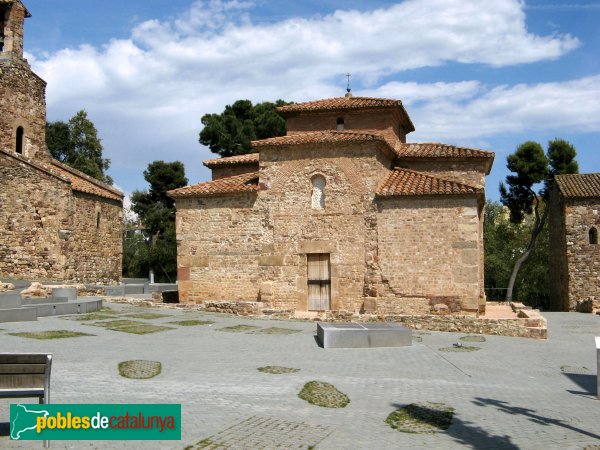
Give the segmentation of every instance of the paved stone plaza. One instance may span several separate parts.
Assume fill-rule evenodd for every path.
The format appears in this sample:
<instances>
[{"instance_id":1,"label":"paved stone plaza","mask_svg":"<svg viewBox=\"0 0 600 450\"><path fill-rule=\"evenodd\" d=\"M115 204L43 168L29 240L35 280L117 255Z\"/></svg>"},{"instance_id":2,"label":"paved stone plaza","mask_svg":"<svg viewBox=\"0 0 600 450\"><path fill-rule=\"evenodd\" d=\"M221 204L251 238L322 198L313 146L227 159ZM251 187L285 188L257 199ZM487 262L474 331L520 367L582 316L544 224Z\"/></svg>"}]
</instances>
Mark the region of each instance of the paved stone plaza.
<instances>
[{"instance_id":1,"label":"paved stone plaza","mask_svg":"<svg viewBox=\"0 0 600 450\"><path fill-rule=\"evenodd\" d=\"M111 441L52 441L51 448L107 448L182 449L192 444L196 448L315 448L324 449L363 448L585 449L600 445L600 400L596 400L596 368L594 336L600 336L600 317L588 314L547 312L549 340L486 336L484 342L459 341L464 333L414 332L415 341L412 347L357 349L321 349L315 341L316 323L260 320L172 309L142 308L109 304L118 313L103 320L128 319L155 325L166 325L174 329L139 335L92 325L100 320L80 321L71 316L44 318L32 323L1 323L2 351L27 352L53 352L51 403L182 403L182 441L115 442ZM433 434L413 434L396 431L383 422L398 407L417 402L442 403L455 409L450 428ZM312 379L331 383L351 399L344 409L329 409L310 404L296 396L304 384ZM162 362L162 373L154 378L142 380L123 378L118 371L119 362L138 359ZM45 340L11 336L10 332L66 330L90 333L96 336ZM0 401L0 422L5 422L0 442L1 448L41 448L43 443L8 441L7 430L9 400ZM261 373L257 367L276 366L301 369L294 373L279 374ZM458 342L481 349L469 352L439 351ZM166 323L178 320L211 320L213 324L186 326ZM126 316L139 312L164 314L168 317Z\"/></svg>"}]
</instances>

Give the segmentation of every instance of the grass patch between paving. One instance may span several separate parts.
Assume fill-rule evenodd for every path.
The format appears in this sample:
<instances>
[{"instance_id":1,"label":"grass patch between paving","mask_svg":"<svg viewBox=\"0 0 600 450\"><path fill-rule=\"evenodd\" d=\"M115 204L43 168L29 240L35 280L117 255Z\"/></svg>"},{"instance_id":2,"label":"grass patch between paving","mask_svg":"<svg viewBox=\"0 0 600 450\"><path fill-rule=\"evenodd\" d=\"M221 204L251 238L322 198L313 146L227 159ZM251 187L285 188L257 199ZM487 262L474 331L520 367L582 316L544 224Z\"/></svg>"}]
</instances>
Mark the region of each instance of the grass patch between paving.
<instances>
[{"instance_id":1,"label":"grass patch between paving","mask_svg":"<svg viewBox=\"0 0 600 450\"><path fill-rule=\"evenodd\" d=\"M239 324L241 325L230 326L222 328L219 328L218 331L233 332L241 332L254 331L260 329L260 327L249 325L245 325Z\"/></svg>"},{"instance_id":2,"label":"grass patch between paving","mask_svg":"<svg viewBox=\"0 0 600 450\"><path fill-rule=\"evenodd\" d=\"M172 327L150 324L142 322L125 319L121 320L113 320L93 323L91 325L103 327L110 330L130 333L135 334L146 334L175 329Z\"/></svg>"},{"instance_id":3,"label":"grass patch between paving","mask_svg":"<svg viewBox=\"0 0 600 450\"><path fill-rule=\"evenodd\" d=\"M466 342L486 342L486 338L484 336L474 335L470 335L461 337L460 336L460 340Z\"/></svg>"},{"instance_id":4,"label":"grass patch between paving","mask_svg":"<svg viewBox=\"0 0 600 450\"><path fill-rule=\"evenodd\" d=\"M207 320L180 320L176 321L171 321L166 323L171 324L182 326L192 326L209 325L214 323L213 321Z\"/></svg>"},{"instance_id":5,"label":"grass patch between paving","mask_svg":"<svg viewBox=\"0 0 600 450\"><path fill-rule=\"evenodd\" d=\"M118 365L119 374L125 378L136 379L147 379L152 378L160 374L162 369L161 363L156 361L138 360L121 361Z\"/></svg>"},{"instance_id":6,"label":"grass patch between paving","mask_svg":"<svg viewBox=\"0 0 600 450\"><path fill-rule=\"evenodd\" d=\"M94 312L90 313L73 316L67 316L62 318L70 320L79 321L90 321L97 320L114 319L115 316L111 314L107 314L99 312Z\"/></svg>"},{"instance_id":7,"label":"grass patch between paving","mask_svg":"<svg viewBox=\"0 0 600 450\"><path fill-rule=\"evenodd\" d=\"M166 314L155 313L149 312L143 312L139 313L134 313L126 314L127 317L148 320L156 319L166 317L170 317L170 315Z\"/></svg>"},{"instance_id":8,"label":"grass patch between paving","mask_svg":"<svg viewBox=\"0 0 600 450\"><path fill-rule=\"evenodd\" d=\"M24 337L34 339L44 340L51 339L57 339L79 337L90 336L94 336L96 335L85 333L66 330L49 330L51 331L29 332L25 332L7 333L10 335L20 337Z\"/></svg>"},{"instance_id":9,"label":"grass patch between paving","mask_svg":"<svg viewBox=\"0 0 600 450\"><path fill-rule=\"evenodd\" d=\"M464 346L456 346L439 348L439 351L446 352L471 352L476 351L481 349L480 347L472 346L466 346L462 345Z\"/></svg>"},{"instance_id":10,"label":"grass patch between paving","mask_svg":"<svg viewBox=\"0 0 600 450\"><path fill-rule=\"evenodd\" d=\"M264 367L259 367L257 370L264 373L275 374L283 374L294 373L300 371L300 369L284 367L280 366L266 366Z\"/></svg>"},{"instance_id":11,"label":"grass patch between paving","mask_svg":"<svg viewBox=\"0 0 600 450\"><path fill-rule=\"evenodd\" d=\"M407 405L389 414L385 421L391 427L399 431L409 433L434 433L437 431L445 430L449 428L452 422L454 408L441 403L433 403L428 402L424 403L416 403Z\"/></svg>"},{"instance_id":12,"label":"grass patch between paving","mask_svg":"<svg viewBox=\"0 0 600 450\"><path fill-rule=\"evenodd\" d=\"M278 335L282 335L293 334L301 331L302 330L284 328L276 327L271 327L267 328L261 329L251 332L254 334L267 334L271 335L273 334Z\"/></svg>"},{"instance_id":13,"label":"grass patch between paving","mask_svg":"<svg viewBox=\"0 0 600 450\"><path fill-rule=\"evenodd\" d=\"M332 384L319 381L310 381L304 385L298 396L302 399L312 404L323 407L332 408L343 408L349 404L350 400L347 395L339 391Z\"/></svg>"}]
</instances>

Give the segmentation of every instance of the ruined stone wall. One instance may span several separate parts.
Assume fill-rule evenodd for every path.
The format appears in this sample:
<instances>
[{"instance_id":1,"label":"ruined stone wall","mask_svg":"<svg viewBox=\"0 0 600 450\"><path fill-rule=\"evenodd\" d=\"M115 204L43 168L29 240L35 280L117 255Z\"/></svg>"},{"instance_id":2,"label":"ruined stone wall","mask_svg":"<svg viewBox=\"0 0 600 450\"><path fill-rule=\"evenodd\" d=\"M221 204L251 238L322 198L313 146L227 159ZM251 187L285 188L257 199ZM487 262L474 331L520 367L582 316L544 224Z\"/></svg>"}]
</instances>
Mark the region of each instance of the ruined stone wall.
<instances>
[{"instance_id":1,"label":"ruined stone wall","mask_svg":"<svg viewBox=\"0 0 600 450\"><path fill-rule=\"evenodd\" d=\"M73 218L69 239L68 268L65 279L87 283L115 283L121 281L122 267L122 206L120 202L75 191L73 192L72 207Z\"/></svg>"},{"instance_id":2,"label":"ruined stone wall","mask_svg":"<svg viewBox=\"0 0 600 450\"><path fill-rule=\"evenodd\" d=\"M429 174L433 176L470 185L476 187L485 188L485 163L481 161L424 161L399 159L396 164L401 167Z\"/></svg>"},{"instance_id":3,"label":"ruined stone wall","mask_svg":"<svg viewBox=\"0 0 600 450\"><path fill-rule=\"evenodd\" d=\"M440 297L440 303L446 303L454 297L458 299L463 310L478 310L483 294L483 280L481 267L483 248L481 236L480 213L480 206L475 196L418 196L416 197L399 197L379 200L380 213L378 219L378 258L383 280L380 295L385 295L386 285L398 296L419 296L429 298Z\"/></svg>"},{"instance_id":4,"label":"ruined stone wall","mask_svg":"<svg viewBox=\"0 0 600 450\"><path fill-rule=\"evenodd\" d=\"M46 280L64 280L66 260L64 253L68 247L63 230L70 228L71 214L71 192L68 182L48 173L34 168L15 157L0 153L0 178L2 186L0 190L0 221L3 225L0 235L0 276L12 278L32 278Z\"/></svg>"},{"instance_id":5,"label":"ruined stone wall","mask_svg":"<svg viewBox=\"0 0 600 450\"><path fill-rule=\"evenodd\" d=\"M176 220L177 238L179 299L183 303L200 303L206 300L241 300L256 301L259 294L259 282L261 274L259 268L259 256L267 239L265 215L256 204L256 194L243 194L237 196L217 197L197 199L178 199L176 203L177 213Z\"/></svg>"},{"instance_id":6,"label":"ruined stone wall","mask_svg":"<svg viewBox=\"0 0 600 450\"><path fill-rule=\"evenodd\" d=\"M0 117L0 148L4 150L16 151L17 129L23 127L23 139L22 154L35 160L50 161L50 155L45 146L45 125L46 121L45 100L45 91L46 83L32 72L26 62L22 60L9 60L0 62L0 109L2 113Z\"/></svg>"},{"instance_id":7,"label":"ruined stone wall","mask_svg":"<svg viewBox=\"0 0 600 450\"><path fill-rule=\"evenodd\" d=\"M212 168L212 180L214 180L226 177L248 173L253 172L258 172L259 168L257 163L250 164L241 164L218 166Z\"/></svg>"},{"instance_id":8,"label":"ruined stone wall","mask_svg":"<svg viewBox=\"0 0 600 450\"><path fill-rule=\"evenodd\" d=\"M568 275L567 250L564 209L565 205L562 196L559 192L558 188L555 183L550 195L549 206L549 214L548 218L549 240L550 244L549 249L550 291L550 309L554 311L569 311L568 289L569 285Z\"/></svg>"},{"instance_id":9,"label":"ruined stone wall","mask_svg":"<svg viewBox=\"0 0 600 450\"><path fill-rule=\"evenodd\" d=\"M565 226L566 256L568 263L568 306L570 311L575 310L577 301L585 300L591 297L600 297L600 245L589 243L589 229L594 226L600 234L600 199L565 199Z\"/></svg>"},{"instance_id":10,"label":"ruined stone wall","mask_svg":"<svg viewBox=\"0 0 600 450\"><path fill-rule=\"evenodd\" d=\"M286 124L287 134L292 134L310 131L333 130L337 130L337 118L344 118L344 130L391 130L398 138L402 142L406 142L406 132L402 127L398 113L394 111L388 110L386 111L368 111L346 112L331 112L291 115L286 117Z\"/></svg>"}]
</instances>

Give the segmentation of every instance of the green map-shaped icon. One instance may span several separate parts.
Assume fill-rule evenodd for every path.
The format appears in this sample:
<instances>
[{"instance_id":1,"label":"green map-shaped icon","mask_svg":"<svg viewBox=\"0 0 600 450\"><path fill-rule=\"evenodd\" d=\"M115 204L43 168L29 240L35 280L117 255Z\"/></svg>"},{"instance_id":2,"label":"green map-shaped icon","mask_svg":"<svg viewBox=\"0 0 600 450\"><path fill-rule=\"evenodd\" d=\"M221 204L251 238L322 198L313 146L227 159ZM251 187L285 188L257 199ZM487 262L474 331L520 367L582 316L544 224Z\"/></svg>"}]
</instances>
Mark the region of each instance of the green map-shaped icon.
<instances>
[{"instance_id":1,"label":"green map-shaped icon","mask_svg":"<svg viewBox=\"0 0 600 450\"><path fill-rule=\"evenodd\" d=\"M12 440L26 439L26 437L22 434L37 428L37 417L47 417L50 412L38 408L34 409L29 409L26 407L32 405L26 405L18 404L16 405L11 405L10 436Z\"/></svg>"}]
</instances>

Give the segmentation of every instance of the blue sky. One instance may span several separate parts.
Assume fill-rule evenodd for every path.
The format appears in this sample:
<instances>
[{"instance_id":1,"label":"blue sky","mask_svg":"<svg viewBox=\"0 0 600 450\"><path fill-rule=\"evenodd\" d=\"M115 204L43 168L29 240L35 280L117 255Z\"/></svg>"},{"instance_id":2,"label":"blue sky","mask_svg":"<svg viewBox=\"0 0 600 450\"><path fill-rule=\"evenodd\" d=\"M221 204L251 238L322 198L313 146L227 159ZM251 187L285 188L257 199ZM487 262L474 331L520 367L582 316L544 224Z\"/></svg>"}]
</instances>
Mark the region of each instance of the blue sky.
<instances>
[{"instance_id":1,"label":"blue sky","mask_svg":"<svg viewBox=\"0 0 600 450\"><path fill-rule=\"evenodd\" d=\"M220 111L235 99L302 101L344 95L346 71L352 73L353 94L402 99L418 131L407 136L410 142L434 141L486 149L497 153L493 169L488 179L487 197L498 199L498 182L506 177L506 156L525 140L536 140L543 144L558 136L576 145L581 172L600 172L600 108L600 1L586 0L478 0L338 1L328 0L290 1L96 0L24 0L33 17L26 21L25 54L35 71L47 81L48 120L66 120L80 109L85 109L98 128L116 185L127 193L147 187L142 174L148 163L157 159L183 161L191 184L211 177L201 161L215 156L197 142L202 114Z\"/></svg>"}]
</instances>

